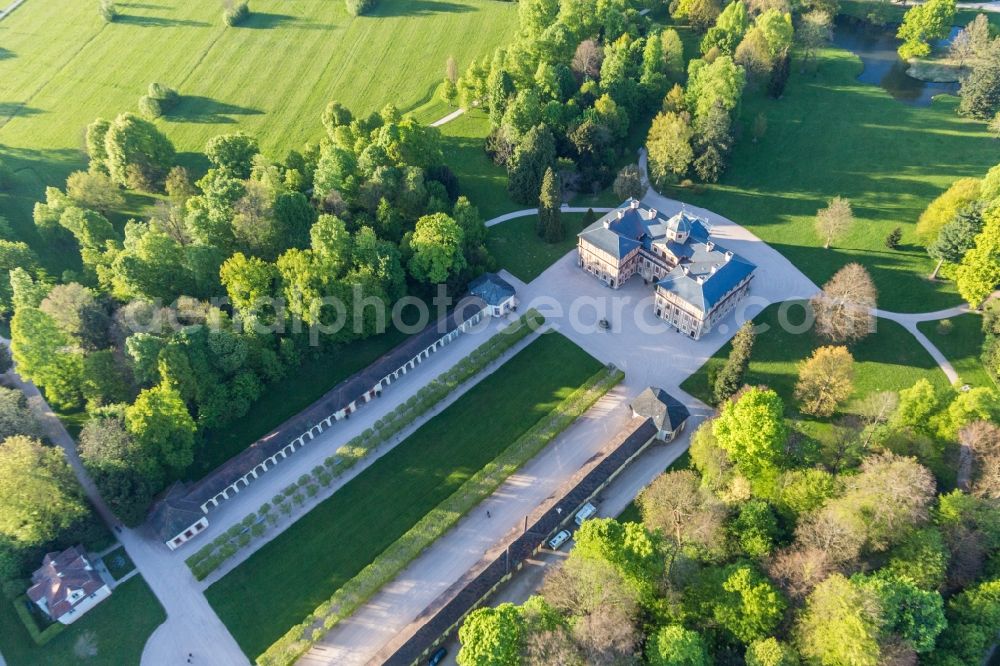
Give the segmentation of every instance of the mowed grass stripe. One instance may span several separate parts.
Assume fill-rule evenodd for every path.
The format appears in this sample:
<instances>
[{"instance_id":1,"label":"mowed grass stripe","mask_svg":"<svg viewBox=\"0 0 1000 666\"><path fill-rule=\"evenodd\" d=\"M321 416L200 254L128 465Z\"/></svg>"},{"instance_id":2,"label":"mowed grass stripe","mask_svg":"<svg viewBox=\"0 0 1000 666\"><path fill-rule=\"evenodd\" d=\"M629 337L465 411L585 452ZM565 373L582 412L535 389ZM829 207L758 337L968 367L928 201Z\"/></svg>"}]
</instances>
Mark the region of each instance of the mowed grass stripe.
<instances>
[{"instance_id":1,"label":"mowed grass stripe","mask_svg":"<svg viewBox=\"0 0 1000 666\"><path fill-rule=\"evenodd\" d=\"M600 369L601 364L562 335L551 333L540 337L434 418L208 590L206 596L248 656L255 657L308 614L430 511Z\"/></svg>"}]
</instances>

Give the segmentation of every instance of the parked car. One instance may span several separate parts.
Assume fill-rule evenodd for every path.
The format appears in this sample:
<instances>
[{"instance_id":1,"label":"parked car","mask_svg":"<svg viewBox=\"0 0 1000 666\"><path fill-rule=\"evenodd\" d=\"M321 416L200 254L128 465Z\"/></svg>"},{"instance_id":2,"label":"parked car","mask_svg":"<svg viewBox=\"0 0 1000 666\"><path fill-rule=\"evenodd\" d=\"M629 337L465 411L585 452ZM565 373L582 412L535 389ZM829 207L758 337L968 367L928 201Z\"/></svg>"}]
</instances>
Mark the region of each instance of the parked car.
<instances>
[{"instance_id":1,"label":"parked car","mask_svg":"<svg viewBox=\"0 0 1000 666\"><path fill-rule=\"evenodd\" d=\"M570 538L571 534L568 530L562 530L553 537L548 543L551 549L557 550Z\"/></svg>"},{"instance_id":2,"label":"parked car","mask_svg":"<svg viewBox=\"0 0 1000 666\"><path fill-rule=\"evenodd\" d=\"M577 513L575 517L575 521L578 526L582 526L585 521L595 516L597 512L597 508L591 503L587 502Z\"/></svg>"},{"instance_id":3,"label":"parked car","mask_svg":"<svg viewBox=\"0 0 1000 666\"><path fill-rule=\"evenodd\" d=\"M442 662L447 655L448 651L445 647L441 647L432 654L428 662L428 666L436 666Z\"/></svg>"}]
</instances>

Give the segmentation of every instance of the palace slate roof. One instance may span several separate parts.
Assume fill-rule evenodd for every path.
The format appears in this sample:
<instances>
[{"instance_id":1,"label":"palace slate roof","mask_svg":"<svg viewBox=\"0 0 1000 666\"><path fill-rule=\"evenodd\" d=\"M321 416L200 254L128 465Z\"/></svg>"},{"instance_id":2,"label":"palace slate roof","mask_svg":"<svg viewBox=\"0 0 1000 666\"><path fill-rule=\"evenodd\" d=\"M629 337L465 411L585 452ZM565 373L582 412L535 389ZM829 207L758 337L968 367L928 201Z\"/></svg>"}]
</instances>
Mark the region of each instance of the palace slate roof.
<instances>
[{"instance_id":1,"label":"palace slate roof","mask_svg":"<svg viewBox=\"0 0 1000 666\"><path fill-rule=\"evenodd\" d=\"M656 258L663 252L677 264L658 282L660 286L706 313L757 268L754 264L712 241L710 228L705 221L684 210L668 218L660 212L641 205L636 200L627 200L621 207L606 214L578 235L586 241L621 259L640 246ZM685 242L680 242L668 236L669 232L688 234Z\"/></svg>"},{"instance_id":2,"label":"palace slate roof","mask_svg":"<svg viewBox=\"0 0 1000 666\"><path fill-rule=\"evenodd\" d=\"M474 280L469 286L469 294L480 298L491 306L498 306L514 296L515 292L514 287L501 277L495 273L485 273Z\"/></svg>"},{"instance_id":3,"label":"palace slate roof","mask_svg":"<svg viewBox=\"0 0 1000 666\"><path fill-rule=\"evenodd\" d=\"M662 288L675 294L685 301L697 307L703 312L708 312L733 289L754 272L757 266L735 254L728 255L717 246L713 249L706 249L706 244L697 244L691 256L683 260L656 284Z\"/></svg>"},{"instance_id":4,"label":"palace slate roof","mask_svg":"<svg viewBox=\"0 0 1000 666\"><path fill-rule=\"evenodd\" d=\"M71 591L82 590L83 594L79 599L82 600L103 587L105 583L99 574L90 565L82 546L73 546L60 553L52 552L45 555L42 566L32 574L33 585L27 590L27 596L35 603L44 598L49 615L56 620L74 608L75 603L70 601L68 597Z\"/></svg>"},{"instance_id":5,"label":"palace slate roof","mask_svg":"<svg viewBox=\"0 0 1000 666\"><path fill-rule=\"evenodd\" d=\"M675 255L684 254L684 244L676 242L667 238L668 231L678 231L689 234L690 238L703 241L709 238L710 233L704 222L684 211L668 218L658 211L638 205L637 200L628 200L620 207L606 214L585 229L578 235L605 251L621 259L637 247L642 247L651 252L654 245L660 245L672 249Z\"/></svg>"}]
</instances>

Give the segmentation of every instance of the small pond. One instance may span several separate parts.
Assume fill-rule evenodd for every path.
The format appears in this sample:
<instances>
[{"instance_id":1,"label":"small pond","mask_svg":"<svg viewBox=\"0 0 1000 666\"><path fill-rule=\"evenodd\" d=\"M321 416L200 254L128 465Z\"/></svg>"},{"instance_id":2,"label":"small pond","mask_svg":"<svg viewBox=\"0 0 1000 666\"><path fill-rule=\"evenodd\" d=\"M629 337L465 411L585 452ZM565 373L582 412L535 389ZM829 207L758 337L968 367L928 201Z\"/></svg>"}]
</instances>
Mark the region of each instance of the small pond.
<instances>
[{"instance_id":1,"label":"small pond","mask_svg":"<svg viewBox=\"0 0 1000 666\"><path fill-rule=\"evenodd\" d=\"M862 82L882 87L900 102L915 106L928 106L935 95L956 93L960 85L956 82L927 82L907 75L908 64L898 57L897 49L901 41L895 37L897 26L892 25L882 28L854 20L847 20L841 17L836 22L833 43L838 47L855 53L863 62L863 70L857 79ZM950 36L936 46L942 46L950 42L959 29L955 27Z\"/></svg>"}]
</instances>

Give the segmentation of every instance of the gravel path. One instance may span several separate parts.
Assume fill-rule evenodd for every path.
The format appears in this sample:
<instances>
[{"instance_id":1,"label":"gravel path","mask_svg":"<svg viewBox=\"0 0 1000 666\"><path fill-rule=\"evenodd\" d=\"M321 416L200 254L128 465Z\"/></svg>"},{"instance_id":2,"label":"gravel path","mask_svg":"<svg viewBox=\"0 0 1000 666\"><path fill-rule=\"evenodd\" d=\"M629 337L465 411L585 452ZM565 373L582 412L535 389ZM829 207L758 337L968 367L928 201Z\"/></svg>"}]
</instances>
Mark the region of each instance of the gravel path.
<instances>
[{"instance_id":1,"label":"gravel path","mask_svg":"<svg viewBox=\"0 0 1000 666\"><path fill-rule=\"evenodd\" d=\"M460 108L455 111L431 123L430 126L435 127L439 127L459 117L464 114L466 110L464 108Z\"/></svg>"},{"instance_id":2,"label":"gravel path","mask_svg":"<svg viewBox=\"0 0 1000 666\"><path fill-rule=\"evenodd\" d=\"M0 10L0 20L4 19L8 16L16 9L27 0L14 0L12 3L2 10ZM0 662L0 666L2 666L2 662Z\"/></svg>"}]
</instances>

